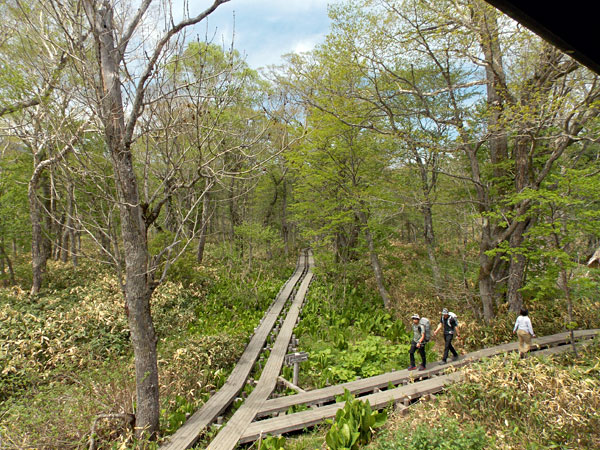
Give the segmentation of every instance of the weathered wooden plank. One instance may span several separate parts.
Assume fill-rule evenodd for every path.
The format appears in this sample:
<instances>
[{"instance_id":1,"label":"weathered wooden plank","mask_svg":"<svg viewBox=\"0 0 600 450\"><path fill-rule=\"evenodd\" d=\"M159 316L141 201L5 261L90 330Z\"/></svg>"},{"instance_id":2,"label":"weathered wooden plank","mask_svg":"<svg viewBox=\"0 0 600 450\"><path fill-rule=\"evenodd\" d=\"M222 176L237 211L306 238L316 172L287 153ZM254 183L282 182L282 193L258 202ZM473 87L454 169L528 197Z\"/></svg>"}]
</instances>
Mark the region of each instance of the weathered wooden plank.
<instances>
[{"instance_id":1,"label":"weathered wooden plank","mask_svg":"<svg viewBox=\"0 0 600 450\"><path fill-rule=\"evenodd\" d=\"M268 434L276 435L298 430L315 425L326 419L335 417L337 410L344 407L345 402L339 402L334 404L292 414L255 422L250 425L240 439L240 443L250 442ZM360 400L368 400L374 410L386 407L390 402L396 403L407 397L415 398L440 391L449 384L456 381L460 378L460 373L456 372L424 381L368 395Z\"/></svg>"},{"instance_id":2,"label":"weathered wooden plank","mask_svg":"<svg viewBox=\"0 0 600 450\"><path fill-rule=\"evenodd\" d=\"M337 403L305 411L254 422L248 427L240 439L240 443L246 443L254 441L269 434L278 435L316 425L326 419L333 418L338 410L344 407L345 402L337 402ZM459 371L433 378L361 397L363 401L368 400L373 409L381 409L385 407L391 402L396 403L406 398L414 399L441 392L445 387L462 379L462 375ZM562 345L537 351L534 354L555 354L570 351L572 346ZM588 333L595 330L585 330L576 337L583 338L592 336L596 333ZM551 339L545 339L546 343L555 341Z\"/></svg>"},{"instance_id":3,"label":"weathered wooden plank","mask_svg":"<svg viewBox=\"0 0 600 450\"><path fill-rule=\"evenodd\" d=\"M255 388L243 404L235 413L208 446L208 450L229 450L233 449L248 426L261 408L264 402L275 388L287 350L300 310L313 275L312 270L314 263L312 254L308 254L308 270L300 285L292 303L263 370Z\"/></svg>"},{"instance_id":4,"label":"weathered wooden plank","mask_svg":"<svg viewBox=\"0 0 600 450\"><path fill-rule=\"evenodd\" d=\"M395 385L418 378L427 378L436 375L450 367L456 366L460 367L472 361L506 352L516 351L518 347L517 342L512 342L466 354L456 361L443 365L439 362L435 362L428 365L428 369L424 371L416 371L400 370L324 388L312 390L299 394L267 400L258 415L259 417L285 410L294 405L313 405L332 401L346 389L356 395L374 391L376 389L387 388L390 383ZM564 344L569 341L569 333L567 332L533 339L533 344L536 348L552 345ZM579 339L594 336L599 330L578 330L574 335Z\"/></svg>"},{"instance_id":5,"label":"weathered wooden plank","mask_svg":"<svg viewBox=\"0 0 600 450\"><path fill-rule=\"evenodd\" d=\"M297 386L290 382L282 376L278 376L278 381L288 388L300 393L302 393L306 392L306 391Z\"/></svg>"},{"instance_id":6,"label":"weathered wooden plank","mask_svg":"<svg viewBox=\"0 0 600 450\"><path fill-rule=\"evenodd\" d=\"M221 389L208 399L206 403L188 419L185 424L160 447L165 450L183 450L192 446L206 427L222 414L238 395L243 388L247 378L265 343L276 321L298 282L301 280L308 268L308 255L302 253L299 257L295 271L282 288L274 301L265 314L261 322L232 372Z\"/></svg>"}]
</instances>

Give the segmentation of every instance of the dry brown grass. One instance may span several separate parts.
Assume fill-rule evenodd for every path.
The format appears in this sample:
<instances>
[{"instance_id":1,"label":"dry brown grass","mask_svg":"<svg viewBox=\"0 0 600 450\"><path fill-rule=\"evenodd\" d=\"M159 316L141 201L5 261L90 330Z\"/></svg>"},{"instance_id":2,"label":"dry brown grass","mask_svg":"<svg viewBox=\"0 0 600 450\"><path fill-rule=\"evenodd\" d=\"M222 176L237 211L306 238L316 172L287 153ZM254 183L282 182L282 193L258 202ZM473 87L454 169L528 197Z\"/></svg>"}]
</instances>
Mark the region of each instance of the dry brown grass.
<instances>
[{"instance_id":1,"label":"dry brown grass","mask_svg":"<svg viewBox=\"0 0 600 450\"><path fill-rule=\"evenodd\" d=\"M547 358L530 357L522 361L514 356L500 356L464 368L465 381L452 387L445 395L439 395L433 402L422 402L411 408L407 416L397 416L389 421L388 430L392 435L398 429L415 429L424 423L439 424L452 418L464 426L484 426L489 437L495 440L496 447L503 450L560 448L565 449L600 449L600 344L597 338L595 343L582 350L580 359L569 354Z\"/></svg>"}]
</instances>

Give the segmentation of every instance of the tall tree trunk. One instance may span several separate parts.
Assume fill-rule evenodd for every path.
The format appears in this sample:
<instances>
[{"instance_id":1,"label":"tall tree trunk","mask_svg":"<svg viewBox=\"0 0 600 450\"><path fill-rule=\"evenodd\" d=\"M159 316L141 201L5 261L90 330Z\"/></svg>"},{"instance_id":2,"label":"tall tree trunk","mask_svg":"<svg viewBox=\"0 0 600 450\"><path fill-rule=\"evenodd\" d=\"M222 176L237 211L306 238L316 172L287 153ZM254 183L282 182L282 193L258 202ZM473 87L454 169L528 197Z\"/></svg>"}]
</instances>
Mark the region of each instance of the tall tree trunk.
<instances>
[{"instance_id":1,"label":"tall tree trunk","mask_svg":"<svg viewBox=\"0 0 600 450\"><path fill-rule=\"evenodd\" d=\"M73 248L72 241L74 237L73 228L73 215L74 209L73 207L74 203L73 199L74 195L73 190L73 186L69 185L67 189L67 201L66 220L64 221L64 225L62 241L62 246L61 261L65 263L68 261L69 252L73 258L72 246Z\"/></svg>"},{"instance_id":2,"label":"tall tree trunk","mask_svg":"<svg viewBox=\"0 0 600 450\"><path fill-rule=\"evenodd\" d=\"M148 227L161 210L153 211L154 218L146 222L140 201L138 182L134 169L131 149L137 122L143 111L146 90L159 60L171 39L182 30L199 22L213 12L224 0L215 0L211 6L195 17L189 17L177 24L172 23L157 42L134 88L133 102L128 103L129 118L125 124L125 106L122 96L123 83L121 77L127 46L131 37L139 26L152 2L148 0L140 2L138 10L128 24L114 24L114 2L107 0L103 1L83 0L82 4L95 40L95 49L99 72L95 78L97 94L107 147L111 157L115 184L119 202L122 250L125 262L125 282L123 289L128 309L128 318L134 352L137 400L136 421L136 436L155 438L159 428L159 389L156 347L157 339L151 316L150 299L155 286L147 239ZM115 42L120 30L121 42Z\"/></svg>"},{"instance_id":3,"label":"tall tree trunk","mask_svg":"<svg viewBox=\"0 0 600 450\"><path fill-rule=\"evenodd\" d=\"M69 223L70 219L67 219L64 227L62 233L60 258L61 262L65 263L68 261L70 248L71 248L70 241L71 233L69 229L72 225Z\"/></svg>"},{"instance_id":4,"label":"tall tree trunk","mask_svg":"<svg viewBox=\"0 0 600 450\"><path fill-rule=\"evenodd\" d=\"M47 250L44 242L44 238L42 226L42 222L41 205L36 193L36 182L31 180L28 187L28 195L32 233L32 285L30 295L36 295L41 288L47 259Z\"/></svg>"},{"instance_id":5,"label":"tall tree trunk","mask_svg":"<svg viewBox=\"0 0 600 450\"><path fill-rule=\"evenodd\" d=\"M494 309L495 289L495 284L493 278L492 272L494 265L494 257L488 256L486 252L492 248L489 235L490 231L490 224L486 222L483 228L479 251L479 271L478 280L480 299L482 306L484 320L488 322L492 320L495 315Z\"/></svg>"},{"instance_id":6,"label":"tall tree trunk","mask_svg":"<svg viewBox=\"0 0 600 450\"><path fill-rule=\"evenodd\" d=\"M574 329L573 310L573 306L571 297L570 293L570 289L568 285L568 275L566 269L563 267L561 267L560 275L561 279L561 287L567 301L567 309L569 324L568 328L572 347L575 356L579 356L578 355L577 349L574 337ZM558 241L558 237L556 240Z\"/></svg>"},{"instance_id":7,"label":"tall tree trunk","mask_svg":"<svg viewBox=\"0 0 600 450\"><path fill-rule=\"evenodd\" d=\"M199 239L197 251L197 260L198 264L202 264L204 253L207 234L208 228L209 217L210 195L210 189L206 189L204 193L202 209L201 221L201 225L199 235Z\"/></svg>"},{"instance_id":8,"label":"tall tree trunk","mask_svg":"<svg viewBox=\"0 0 600 450\"><path fill-rule=\"evenodd\" d=\"M92 21L98 46L102 85L99 87L106 142L110 152L118 195L121 226L121 235L125 260L125 281L124 292L128 309L128 319L134 353L136 380L137 408L136 413L136 436L155 438L159 427L159 390L156 345L157 339L151 315L150 304L153 283L147 241L147 229L139 199L138 183L133 166L130 142L125 131L124 108L121 91L120 72L120 55L114 39L113 9L108 3L104 3L97 11L91 3L86 3L88 18Z\"/></svg>"},{"instance_id":9,"label":"tall tree trunk","mask_svg":"<svg viewBox=\"0 0 600 450\"><path fill-rule=\"evenodd\" d=\"M422 204L420 210L423 216L424 224L424 237L426 248L432 271L435 288L439 291L441 289L442 279L439 267L435 254L435 236L434 232L431 195L435 188L437 183L437 164L438 158L435 152L430 158L423 158L416 144L412 144L411 147L413 157L417 165L419 171L421 182L421 187L423 198Z\"/></svg>"},{"instance_id":10,"label":"tall tree trunk","mask_svg":"<svg viewBox=\"0 0 600 450\"><path fill-rule=\"evenodd\" d=\"M11 286L12 285L16 285L15 273L14 272L13 266L11 260L9 256L5 250L4 242L4 238L0 242L0 254L2 257L2 261L6 261L6 264L8 268L10 279ZM2 269L3 273L4 271L4 267Z\"/></svg>"},{"instance_id":11,"label":"tall tree trunk","mask_svg":"<svg viewBox=\"0 0 600 450\"><path fill-rule=\"evenodd\" d=\"M488 130L491 134L489 141L490 156L493 166L494 178L500 178L506 175L506 171L500 164L508 159L508 145L507 134L503 122L502 115L507 96L506 76L503 65L503 53L501 47L497 20L498 12L486 4L477 4L474 8L474 13L473 17L478 28L479 42L484 56L487 85L488 121Z\"/></svg>"},{"instance_id":12,"label":"tall tree trunk","mask_svg":"<svg viewBox=\"0 0 600 450\"><path fill-rule=\"evenodd\" d=\"M383 272L380 263L378 255L376 251L374 243L366 215L363 211L359 211L357 214L363 227L365 233L365 237L368 245L372 269L375 276L377 287L385 308L389 308L391 303L390 296L385 286L385 282Z\"/></svg>"},{"instance_id":13,"label":"tall tree trunk","mask_svg":"<svg viewBox=\"0 0 600 450\"><path fill-rule=\"evenodd\" d=\"M517 138L514 147L514 178L515 192L520 193L528 186L530 186L530 169L529 154L532 144L527 132L523 132L521 136ZM507 299L510 311L519 312L523 304L523 299L520 290L523 284L525 271L526 261L525 256L518 252L511 254L510 261L509 274L507 290ZM511 249L518 249L522 244L524 240L524 235L530 224L530 220L519 222L513 233L511 235L509 241ZM530 129L534 127L534 124L526 123L524 129Z\"/></svg>"},{"instance_id":14,"label":"tall tree trunk","mask_svg":"<svg viewBox=\"0 0 600 450\"><path fill-rule=\"evenodd\" d=\"M484 56L485 64L488 112L488 130L491 134L488 142L494 178L499 180L508 175L502 165L508 158L508 142L502 116L508 92L502 58L503 54L500 43L497 20L497 12L486 5L474 4L473 9L473 17L474 23L478 29L478 39ZM489 223L487 217L483 226L480 247L480 256L479 289L483 309L484 319L489 322L495 315L493 308L496 290L496 282L493 276L494 259L499 256L489 257L485 253L493 248L494 237L500 230ZM478 195L480 203L480 212L487 212L493 200L489 198L489 192L478 186ZM470 157L472 165L477 164L474 152ZM498 194L504 193L500 187Z\"/></svg>"},{"instance_id":15,"label":"tall tree trunk","mask_svg":"<svg viewBox=\"0 0 600 450\"><path fill-rule=\"evenodd\" d=\"M271 176L274 186L274 190L272 198L267 209L267 212L264 219L264 225L267 226L270 224L272 216L273 216L279 195L279 185L284 180L285 174L278 180L272 173Z\"/></svg>"},{"instance_id":16,"label":"tall tree trunk","mask_svg":"<svg viewBox=\"0 0 600 450\"><path fill-rule=\"evenodd\" d=\"M523 305L523 299L520 290L523 286L526 263L527 263L525 256L519 252L511 255L509 268L507 292L507 299L510 311L515 312L519 312ZM523 235L527 226L523 221L511 236L510 241L510 247L513 249L520 247L523 243L524 237Z\"/></svg>"},{"instance_id":17,"label":"tall tree trunk","mask_svg":"<svg viewBox=\"0 0 600 450\"><path fill-rule=\"evenodd\" d=\"M235 177L232 177L230 182L229 195L230 224L230 238L233 240L235 237L235 228L239 223L239 216L238 211L237 198L235 192Z\"/></svg>"},{"instance_id":18,"label":"tall tree trunk","mask_svg":"<svg viewBox=\"0 0 600 450\"><path fill-rule=\"evenodd\" d=\"M42 217L45 224L43 228L43 250L46 256L46 261L53 257L53 251L56 246L53 240L56 235L55 231L56 227L55 213L54 190L52 186L53 178L45 173L40 178L40 185L43 195L43 206L44 206L41 217Z\"/></svg>"},{"instance_id":19,"label":"tall tree trunk","mask_svg":"<svg viewBox=\"0 0 600 450\"><path fill-rule=\"evenodd\" d=\"M78 230L78 227L75 223L71 231L70 243L71 245L70 249L71 259L73 266L76 267L78 266L78 257L80 249L80 234Z\"/></svg>"},{"instance_id":20,"label":"tall tree trunk","mask_svg":"<svg viewBox=\"0 0 600 450\"><path fill-rule=\"evenodd\" d=\"M442 284L442 278L435 254L435 239L431 206L429 202L426 202L421 208L424 220L424 238L433 276L434 283L436 290L440 291Z\"/></svg>"},{"instance_id":21,"label":"tall tree trunk","mask_svg":"<svg viewBox=\"0 0 600 450\"><path fill-rule=\"evenodd\" d=\"M284 250L286 258L288 257L289 253L289 228L287 220L287 181L285 178L283 182L282 193L281 220L282 235L284 242Z\"/></svg>"},{"instance_id":22,"label":"tall tree trunk","mask_svg":"<svg viewBox=\"0 0 600 450\"><path fill-rule=\"evenodd\" d=\"M492 320L495 315L493 307L494 299L494 285L491 277L484 271L480 270L479 281L479 289L480 295L483 311L483 316L484 320L488 322Z\"/></svg>"}]
</instances>

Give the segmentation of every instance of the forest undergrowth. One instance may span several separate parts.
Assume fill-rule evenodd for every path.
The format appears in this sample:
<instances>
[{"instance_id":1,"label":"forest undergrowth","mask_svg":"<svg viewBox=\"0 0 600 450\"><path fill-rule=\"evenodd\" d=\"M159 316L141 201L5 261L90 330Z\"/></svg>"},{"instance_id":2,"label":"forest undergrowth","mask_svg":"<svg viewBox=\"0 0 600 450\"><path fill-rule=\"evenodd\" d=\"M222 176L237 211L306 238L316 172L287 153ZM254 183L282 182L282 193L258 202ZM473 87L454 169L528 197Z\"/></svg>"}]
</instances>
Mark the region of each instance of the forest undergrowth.
<instances>
[{"instance_id":1,"label":"forest undergrowth","mask_svg":"<svg viewBox=\"0 0 600 450\"><path fill-rule=\"evenodd\" d=\"M599 411L597 400L591 398L598 389L600 360L600 343L597 339L594 345L584 347L578 359L568 355L545 358L534 357L521 361L510 355L490 359L466 368L467 382L459 384L433 402L421 403L410 409L408 417L391 414L386 427L368 447L379 450L403 449L410 450L454 449L463 450L489 449L598 448L598 443L589 434L598 425ZM343 273L337 273L332 265L318 268L318 279L312 285L299 327L300 347L313 355L301 370L301 387L318 387L367 375L361 371L376 367L375 374L408 366L409 318L414 313L429 317L435 327L442 308L447 307L459 315L461 339L454 343L461 354L515 340L512 331L516 315L500 305L497 320L485 325L469 307L459 275L458 258L450 252L440 259L448 274L444 290L435 290L424 250L412 245L401 245L386 257L387 274L394 303L390 313L383 309L366 262L358 261L345 265ZM537 298L529 303L535 329L539 336L566 331L568 324L565 301L559 298ZM573 314L579 328L600 328L600 320L597 315L600 305L590 292L582 290ZM294 450L327 449L325 438L329 426L323 425L310 433L288 438L282 448ZM436 361L443 350L442 339L438 337L428 347L428 361Z\"/></svg>"},{"instance_id":2,"label":"forest undergrowth","mask_svg":"<svg viewBox=\"0 0 600 450\"><path fill-rule=\"evenodd\" d=\"M93 422L100 414L132 414L135 406L135 389L133 361L123 297L117 278L104 266L83 259L77 268L57 262L49 262L46 287L33 299L19 286L0 288L0 433L3 449L53 449L86 448ZM204 266L197 266L193 255L181 259L171 269L168 281L159 286L152 297L152 310L159 341L158 347L161 400L161 431L164 436L170 434L217 389L223 384L241 353L254 328L293 269L293 261L257 259L251 271L244 265L227 260L235 257L225 248L212 248ZM124 448L135 445L123 419L100 419L97 426L97 448ZM27 274L27 261L24 257L17 267L17 273ZM27 278L19 280L26 286Z\"/></svg>"},{"instance_id":3,"label":"forest undergrowth","mask_svg":"<svg viewBox=\"0 0 600 450\"><path fill-rule=\"evenodd\" d=\"M91 426L98 414L131 414L135 407L135 389L131 349L122 294L116 277L102 266L83 260L77 269L54 261L48 266L48 285L33 299L19 285L0 289L1 352L0 391L0 431L4 448L86 448ZM309 360L301 365L299 385L307 390L405 368L408 364L409 316L415 312L430 318L435 327L441 307L448 307L459 315L462 339L455 344L461 353L513 340L511 332L515 316L499 309L497 321L483 326L455 287L459 285L455 254L440 259L448 274L444 291L434 289L424 253L418 246L402 245L383 255L394 306L389 311L383 308L366 260L360 259L341 266L329 263L325 254L316 254L318 265L296 332L300 350L309 352ZM543 448L544 442L577 444L589 449L598 443L585 437L586 431L597 425L598 404L585 413L578 405L594 405L594 399L578 392L598 390L598 343L576 360L569 356L540 360L533 358L520 362L510 357L495 359L467 368L467 381L434 402L414 407L414 419L391 418L374 447L388 450L387 438L410 446L397 448ZM177 429L226 379L258 321L294 267L292 258L284 264L281 258L257 258L251 272L223 248L213 246L204 266L197 266L192 254L172 266L168 281L159 286L151 301L159 342L159 363L161 390L161 434L166 437ZM566 330L566 317L560 298L530 304L533 322L539 336ZM100 448L132 448L136 446L122 419L99 420L96 437ZM582 328L599 327L598 304L591 296L581 295L573 313ZM286 439L284 448L297 450L324 447L328 425L322 425L309 433ZM454 437L452 447L434 446L435 435L442 430ZM428 361L438 360L442 347L440 338L428 345ZM22 286L27 286L27 259L16 265ZM528 447L523 443L532 432L541 436ZM555 387L556 397L543 390L546 382ZM539 413L554 414L545 426ZM291 380L291 369L286 367L282 374ZM502 430L506 443L493 430ZM506 411L494 409L504 401Z\"/></svg>"},{"instance_id":4,"label":"forest undergrowth","mask_svg":"<svg viewBox=\"0 0 600 450\"><path fill-rule=\"evenodd\" d=\"M593 343L580 348L579 357L569 353L549 357L531 355L522 361L517 355L500 355L461 369L466 380L453 386L443 395L439 395L431 402L421 402L411 408L406 416L395 416L368 448L372 450L388 450L401 448L406 450L443 449L469 450L490 449L512 450L571 449L597 449L600 445L600 439L597 431L600 426L600 400L597 394L600 387L600 339L595 338Z\"/></svg>"}]
</instances>

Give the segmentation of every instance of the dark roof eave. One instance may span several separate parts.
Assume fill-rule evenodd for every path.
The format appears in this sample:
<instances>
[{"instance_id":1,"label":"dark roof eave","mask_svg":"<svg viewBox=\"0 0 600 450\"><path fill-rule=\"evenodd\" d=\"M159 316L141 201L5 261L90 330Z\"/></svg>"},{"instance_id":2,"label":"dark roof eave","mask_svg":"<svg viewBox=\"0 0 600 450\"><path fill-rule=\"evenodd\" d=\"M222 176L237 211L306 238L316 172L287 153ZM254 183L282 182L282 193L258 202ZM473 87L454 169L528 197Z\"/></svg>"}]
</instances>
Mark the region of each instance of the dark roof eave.
<instances>
[{"instance_id":1,"label":"dark roof eave","mask_svg":"<svg viewBox=\"0 0 600 450\"><path fill-rule=\"evenodd\" d=\"M502 0L485 0L490 4L509 16L593 71L600 74L600 46L596 45L597 39L592 31L597 29L595 13L589 8L589 3L573 1L569 2L568 9L546 1L536 0L529 0L525 2Z\"/></svg>"}]
</instances>

